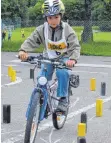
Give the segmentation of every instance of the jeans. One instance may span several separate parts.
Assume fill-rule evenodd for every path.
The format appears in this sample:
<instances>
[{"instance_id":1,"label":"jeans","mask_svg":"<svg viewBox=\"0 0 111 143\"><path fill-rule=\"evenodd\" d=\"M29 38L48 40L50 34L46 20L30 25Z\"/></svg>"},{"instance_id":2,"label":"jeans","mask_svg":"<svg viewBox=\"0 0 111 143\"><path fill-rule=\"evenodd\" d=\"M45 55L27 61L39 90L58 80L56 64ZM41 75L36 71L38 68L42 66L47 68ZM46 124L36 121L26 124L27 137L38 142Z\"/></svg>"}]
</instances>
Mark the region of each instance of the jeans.
<instances>
[{"instance_id":1,"label":"jeans","mask_svg":"<svg viewBox=\"0 0 111 143\"><path fill-rule=\"evenodd\" d=\"M69 74L70 76L69 71L70 70L64 69L58 69L60 68L56 69L56 76L58 80L58 81L57 96L60 97L67 97L68 95L69 80ZM54 72L54 66L51 64L42 64L41 67L40 74L39 72L38 77L41 76L46 76L46 77L48 81L52 80L52 76ZM28 116L28 115L32 101L33 95L33 94L32 92L32 96L31 96L29 104L27 109L26 116L27 118ZM65 58L64 57L63 62L65 62L69 59L67 58ZM47 72L44 71L44 69L46 66Z\"/></svg>"}]
</instances>

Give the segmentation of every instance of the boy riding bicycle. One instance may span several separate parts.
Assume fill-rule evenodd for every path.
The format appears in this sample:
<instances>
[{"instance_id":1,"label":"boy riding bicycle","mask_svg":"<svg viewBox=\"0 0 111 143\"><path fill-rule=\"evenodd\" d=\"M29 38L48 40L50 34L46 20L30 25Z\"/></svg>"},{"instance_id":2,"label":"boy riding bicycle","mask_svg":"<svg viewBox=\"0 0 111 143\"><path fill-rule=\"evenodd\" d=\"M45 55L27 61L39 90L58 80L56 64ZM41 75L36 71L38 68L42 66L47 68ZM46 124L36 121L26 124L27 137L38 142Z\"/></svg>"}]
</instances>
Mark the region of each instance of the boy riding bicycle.
<instances>
[{"instance_id":1,"label":"boy riding bicycle","mask_svg":"<svg viewBox=\"0 0 111 143\"><path fill-rule=\"evenodd\" d=\"M79 42L75 33L71 27L66 23L62 21L63 14L65 13L65 9L64 5L61 0L46 0L43 5L42 7L44 15L46 22L35 29L35 30L25 41L21 46L20 50L19 51L19 56L22 61L26 60L28 57L28 52L31 51L40 46L40 44L43 44L44 46L43 56L48 58L50 59L54 59L58 58L61 54L66 53L68 53L63 56L62 61L64 61L67 66L72 68L77 62L78 59L80 55L80 47ZM64 111L66 110L63 104L67 104L68 89L69 83L69 71L66 69L58 69L56 70L56 74L58 81L58 83L57 96L61 98L60 99L58 106L58 109ZM54 67L52 65L48 64L46 65L42 64L41 66L41 70L38 76L40 76L44 75L44 67L47 66L47 76L46 74L47 80L51 80L54 71ZM30 108L30 104L29 106L28 110Z\"/></svg>"}]
</instances>

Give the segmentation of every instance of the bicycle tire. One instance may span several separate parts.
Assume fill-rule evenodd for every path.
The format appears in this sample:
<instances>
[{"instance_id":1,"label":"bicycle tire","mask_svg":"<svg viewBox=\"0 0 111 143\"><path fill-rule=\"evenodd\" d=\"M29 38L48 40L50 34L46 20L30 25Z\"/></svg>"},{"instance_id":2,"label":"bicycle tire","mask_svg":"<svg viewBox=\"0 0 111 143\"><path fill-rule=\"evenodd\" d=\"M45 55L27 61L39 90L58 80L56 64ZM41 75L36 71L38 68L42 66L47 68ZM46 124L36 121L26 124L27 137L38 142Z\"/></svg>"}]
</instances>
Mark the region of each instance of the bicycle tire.
<instances>
[{"instance_id":1,"label":"bicycle tire","mask_svg":"<svg viewBox=\"0 0 111 143\"><path fill-rule=\"evenodd\" d=\"M34 125L35 126L36 123L36 129L34 126L35 130L35 132L33 137L31 141L31 130L34 130L32 129L33 121L33 120L35 116L37 120L39 117L40 111L40 104L39 106L40 102L40 93L38 92L37 91L32 100L32 104L30 110L29 117L26 124L25 135L24 139L24 143L35 143L35 141L37 134L38 127L39 123L37 125L37 121ZM38 106L39 108L37 108Z\"/></svg>"},{"instance_id":2,"label":"bicycle tire","mask_svg":"<svg viewBox=\"0 0 111 143\"><path fill-rule=\"evenodd\" d=\"M59 113L58 111L55 110L55 111L53 112L53 114L52 114L52 121L53 121L53 125L56 129L58 129L58 130L60 129L63 128L64 125L67 118L67 115L68 115L69 106L67 107L67 111L65 112L65 114L62 113L62 112ZM61 119L58 119L58 117L61 118L62 116L64 116L64 119L61 121L61 124L60 121ZM69 102L69 99L68 99L68 102ZM69 97L68 97L69 98ZM59 116L58 116L59 115Z\"/></svg>"},{"instance_id":3,"label":"bicycle tire","mask_svg":"<svg viewBox=\"0 0 111 143\"><path fill-rule=\"evenodd\" d=\"M56 111L52 114L52 121L53 121L53 125L56 129L58 129L58 130L64 127L63 127L65 123L67 117L68 111L67 111L66 115L62 115L62 116L64 116L64 119L60 125L58 121L58 113ZM62 114L62 113L61 114ZM61 116L61 115L60 115Z\"/></svg>"}]
</instances>

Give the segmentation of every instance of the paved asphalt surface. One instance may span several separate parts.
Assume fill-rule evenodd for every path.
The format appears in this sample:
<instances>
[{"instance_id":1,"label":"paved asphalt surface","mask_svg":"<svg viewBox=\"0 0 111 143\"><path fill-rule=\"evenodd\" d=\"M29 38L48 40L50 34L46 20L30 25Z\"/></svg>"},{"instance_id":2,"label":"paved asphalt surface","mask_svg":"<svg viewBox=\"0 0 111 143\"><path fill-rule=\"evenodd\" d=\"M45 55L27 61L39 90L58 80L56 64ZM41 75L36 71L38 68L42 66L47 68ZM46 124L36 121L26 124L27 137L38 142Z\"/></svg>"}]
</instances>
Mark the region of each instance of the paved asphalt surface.
<instances>
[{"instance_id":1,"label":"paved asphalt surface","mask_svg":"<svg viewBox=\"0 0 111 143\"><path fill-rule=\"evenodd\" d=\"M80 66L73 68L73 73L80 75L80 86L72 91L74 95L71 98L71 105L66 124L63 129L59 130L54 129L51 121L51 117L48 118L48 120L44 120L41 125L40 128L37 141L37 143L77 143L77 126L80 121L81 112L86 111L88 118L88 127L86 137L86 143L111 143L111 57L103 57L85 56L81 56L77 64L85 64L81 68ZM21 64L15 56L18 53L5 53L5 52L1 54L1 81L2 85L1 90L1 109L4 104L11 104L11 123L7 124L1 123L1 137L2 143L23 143L24 132L25 126L25 113L33 87L33 82L30 78L30 74L29 72L33 65L25 64ZM17 72L17 76L19 80L22 79L22 82L12 85L5 85L11 82L7 75L8 65L12 65ZM95 117L95 102L98 97L104 100L104 104L103 115L102 117ZM96 78L96 91L90 91L90 78ZM106 82L106 95L101 97L100 92L101 86L101 82ZM107 67L102 67L101 69L100 65L107 65ZM96 63L99 67L93 67ZM91 65L84 66L89 63ZM2 114L1 119L2 121L3 116Z\"/></svg>"}]
</instances>

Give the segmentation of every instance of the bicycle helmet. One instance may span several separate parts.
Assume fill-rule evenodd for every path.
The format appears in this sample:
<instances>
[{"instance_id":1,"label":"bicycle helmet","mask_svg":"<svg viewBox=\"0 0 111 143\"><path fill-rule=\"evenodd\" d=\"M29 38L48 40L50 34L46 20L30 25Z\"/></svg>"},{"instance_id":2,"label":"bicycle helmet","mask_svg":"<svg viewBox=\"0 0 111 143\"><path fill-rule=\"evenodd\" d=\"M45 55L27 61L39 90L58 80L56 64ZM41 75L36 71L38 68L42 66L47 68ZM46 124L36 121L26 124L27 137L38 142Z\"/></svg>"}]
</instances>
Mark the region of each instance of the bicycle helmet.
<instances>
[{"instance_id":1,"label":"bicycle helmet","mask_svg":"<svg viewBox=\"0 0 111 143\"><path fill-rule=\"evenodd\" d=\"M47 0L43 3L42 8L42 12L44 15L44 16L48 17L46 16L51 16L55 15L60 14L63 16L63 15L65 12L65 8L63 2L60 0Z\"/></svg>"}]
</instances>

